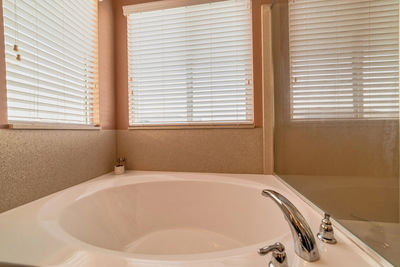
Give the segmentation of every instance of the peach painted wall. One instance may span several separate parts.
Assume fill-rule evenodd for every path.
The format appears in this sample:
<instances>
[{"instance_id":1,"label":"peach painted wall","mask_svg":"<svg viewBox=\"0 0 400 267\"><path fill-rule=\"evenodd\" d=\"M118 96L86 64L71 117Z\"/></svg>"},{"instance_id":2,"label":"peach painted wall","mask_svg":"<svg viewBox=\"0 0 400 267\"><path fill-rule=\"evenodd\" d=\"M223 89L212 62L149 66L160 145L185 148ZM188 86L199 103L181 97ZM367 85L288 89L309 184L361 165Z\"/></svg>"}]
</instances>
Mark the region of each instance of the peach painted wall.
<instances>
[{"instance_id":1,"label":"peach painted wall","mask_svg":"<svg viewBox=\"0 0 400 267\"><path fill-rule=\"evenodd\" d=\"M99 3L99 74L100 96L100 121L103 129L115 129L115 93L114 86L115 82L114 75L114 22L113 15L112 0L105 0Z\"/></svg>"}]
</instances>

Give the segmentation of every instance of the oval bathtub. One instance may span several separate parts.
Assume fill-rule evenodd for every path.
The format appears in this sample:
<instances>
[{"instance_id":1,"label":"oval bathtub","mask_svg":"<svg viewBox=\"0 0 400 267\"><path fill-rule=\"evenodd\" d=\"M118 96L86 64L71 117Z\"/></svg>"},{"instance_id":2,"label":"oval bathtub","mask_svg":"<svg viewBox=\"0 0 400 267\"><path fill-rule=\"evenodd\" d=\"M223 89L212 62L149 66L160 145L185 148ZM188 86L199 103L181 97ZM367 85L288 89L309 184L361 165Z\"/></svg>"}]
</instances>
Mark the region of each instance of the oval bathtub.
<instances>
[{"instance_id":1,"label":"oval bathtub","mask_svg":"<svg viewBox=\"0 0 400 267\"><path fill-rule=\"evenodd\" d=\"M232 179L228 182L190 179L181 179L169 176L155 176L134 180L117 176L116 181L100 181L91 184L87 191L72 190L51 201L42 209L41 219L57 226L58 232L92 246L123 253L134 258L147 259L163 259L174 260L204 257L208 258L228 254L236 249L247 247L254 247L252 251L256 252L255 247L268 244L289 233L289 228L281 225L286 223L279 210L273 202L261 196L261 186ZM72 203L66 199L75 199ZM275 213L279 216L270 216Z\"/></svg>"},{"instance_id":2,"label":"oval bathtub","mask_svg":"<svg viewBox=\"0 0 400 267\"><path fill-rule=\"evenodd\" d=\"M0 215L0 262L37 266L84 266L107 267L111 266L158 267L162 266L175 267L266 267L271 255L259 256L257 252L258 247L272 244L278 241L283 243L286 247L288 261L290 266L312 266L294 254L293 242L289 227L280 210L273 201L261 195L262 190L268 188L280 192L294 204L307 220L316 235L322 217L321 212L310 206L277 178L270 175L247 175L147 172L130 171L122 175L107 174L87 182L75 186L17 208ZM340 231L336 227L335 231L338 244L334 246L318 242L321 259L311 264L315 267L332 266L375 266L376 262L361 250Z\"/></svg>"}]
</instances>

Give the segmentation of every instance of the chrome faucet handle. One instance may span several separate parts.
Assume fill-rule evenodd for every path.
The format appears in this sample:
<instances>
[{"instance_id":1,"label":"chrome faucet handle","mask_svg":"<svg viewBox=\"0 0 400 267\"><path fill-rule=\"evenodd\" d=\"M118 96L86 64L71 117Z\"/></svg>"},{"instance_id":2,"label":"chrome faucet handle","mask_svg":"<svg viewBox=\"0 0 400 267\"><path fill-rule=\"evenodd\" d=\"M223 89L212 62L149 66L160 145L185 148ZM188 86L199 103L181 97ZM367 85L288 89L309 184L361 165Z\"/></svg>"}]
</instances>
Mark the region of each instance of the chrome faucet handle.
<instances>
[{"instance_id":1,"label":"chrome faucet handle","mask_svg":"<svg viewBox=\"0 0 400 267\"><path fill-rule=\"evenodd\" d=\"M270 198L278 205L282 212L285 218L289 225L292 234L292 238L294 243L294 247L295 253L303 259L309 262L313 262L318 260L320 256L314 236L312 231L306 220L299 211L289 200L279 193L272 190L266 189L262 191L262 195Z\"/></svg>"},{"instance_id":2,"label":"chrome faucet handle","mask_svg":"<svg viewBox=\"0 0 400 267\"><path fill-rule=\"evenodd\" d=\"M329 244L335 244L338 242L337 241L334 236L334 232L332 224L330 220L330 216L328 213L324 213L324 218L321 223L319 233L317 234L317 238L322 241Z\"/></svg>"},{"instance_id":3,"label":"chrome faucet handle","mask_svg":"<svg viewBox=\"0 0 400 267\"><path fill-rule=\"evenodd\" d=\"M269 246L263 247L258 250L259 255L265 255L269 253L270 252L272 252L272 258L268 265L270 267L288 267L287 260L286 261L287 256L286 254L284 245L278 242L274 244Z\"/></svg>"}]
</instances>

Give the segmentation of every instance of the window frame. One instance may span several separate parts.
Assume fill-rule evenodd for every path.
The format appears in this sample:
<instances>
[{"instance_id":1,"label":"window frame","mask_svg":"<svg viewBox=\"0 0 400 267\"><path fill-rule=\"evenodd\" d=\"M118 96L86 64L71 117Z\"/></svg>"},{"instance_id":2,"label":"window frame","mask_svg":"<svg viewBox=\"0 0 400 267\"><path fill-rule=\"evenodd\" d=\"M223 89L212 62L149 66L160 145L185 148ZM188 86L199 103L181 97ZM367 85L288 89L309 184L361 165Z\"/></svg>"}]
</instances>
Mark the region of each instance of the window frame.
<instances>
[{"instance_id":1,"label":"window frame","mask_svg":"<svg viewBox=\"0 0 400 267\"><path fill-rule=\"evenodd\" d=\"M258 94L256 93L262 90L261 78L256 82L257 73L255 72L256 65L262 66L255 62L258 54L261 64L261 6L265 4L270 4L269 1L258 2L260 1L249 0L251 13L250 20L251 50L252 78L252 92L253 96L252 107L252 117L251 121L241 122L193 122L177 123L155 124L133 125L130 124L129 113L127 115L127 128L130 130L138 130L143 129L147 130L156 129L211 129L215 128L228 129L234 128L241 129L248 129L260 127L262 117L260 117L260 108L262 105L262 100L257 98L257 95L260 99L262 94ZM154 1L149 0L144 3L122 6L123 14L126 19L126 26L128 29L128 21L127 17L130 13L135 12L151 11L151 10L201 4L214 2L225 1L223 0L187 0L183 5L181 1L173 0ZM126 35L126 46L128 50L128 35ZM129 87L125 89L129 100ZM127 54L127 67L129 70L129 59ZM130 104L128 99L128 109ZM261 71L258 72L261 76ZM254 43L260 43L258 45Z\"/></svg>"},{"instance_id":2,"label":"window frame","mask_svg":"<svg viewBox=\"0 0 400 267\"><path fill-rule=\"evenodd\" d=\"M284 111L281 120L281 124L285 125L293 124L294 126L299 125L310 125L314 126L325 125L337 125L339 122L345 125L353 123L357 125L362 125L370 123L391 122L399 121L399 117L368 117L358 116L352 117L345 118L347 117L321 118L293 118L293 110L294 110L292 101L293 97L292 84L292 79L291 64L292 66L290 47L289 43L290 41L290 16L289 5L294 1L288 2L286 6L285 6L287 14L287 20L284 21L285 33L283 33L287 36L280 36L280 38L287 42L287 46L283 52L287 55L287 70L290 74L289 75L289 80L287 88L285 88L285 92L289 97L285 98L284 102L287 107L283 107ZM352 103L360 104L355 100L357 91L355 88L352 88ZM359 115L355 111L362 108L353 105L352 110L354 111L350 114L354 114ZM357 77L353 76L352 80L353 84L356 78ZM365 103L365 99L363 101L359 103ZM357 60L352 63L357 63ZM398 108L400 111L400 104ZM400 98L400 93L398 97ZM400 47L399 52L400 54ZM399 85L400 88L400 82Z\"/></svg>"},{"instance_id":3,"label":"window frame","mask_svg":"<svg viewBox=\"0 0 400 267\"><path fill-rule=\"evenodd\" d=\"M5 40L4 23L3 19L0 20L1 25L0 26L0 48L2 51L0 66L1 74L4 74L4 80L0 80L0 82L4 82L4 90L0 90L0 96L4 96L4 101L1 101L0 104L5 103L0 110L0 129L25 130L101 130L100 109L100 90L99 67L99 0L93 0L96 6L95 22L95 52L94 52L96 60L94 69L96 74L95 77L94 88L93 90L94 94L93 98L94 100L92 109L94 114L90 124L81 124L57 122L47 122L23 120L19 121L13 121L9 119L8 110L7 87L6 70L5 47ZM0 3L1 7L0 17L3 18L3 6L1 1Z\"/></svg>"}]
</instances>

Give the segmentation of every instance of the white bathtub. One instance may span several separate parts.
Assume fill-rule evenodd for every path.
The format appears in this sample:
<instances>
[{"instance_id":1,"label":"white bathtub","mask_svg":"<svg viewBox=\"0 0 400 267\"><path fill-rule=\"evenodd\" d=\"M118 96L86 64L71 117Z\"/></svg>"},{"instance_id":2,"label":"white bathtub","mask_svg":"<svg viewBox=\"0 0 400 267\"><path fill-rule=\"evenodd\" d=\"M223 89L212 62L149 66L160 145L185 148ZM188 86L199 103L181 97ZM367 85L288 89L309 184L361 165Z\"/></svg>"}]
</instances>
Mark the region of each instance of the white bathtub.
<instances>
[{"instance_id":1,"label":"white bathtub","mask_svg":"<svg viewBox=\"0 0 400 267\"><path fill-rule=\"evenodd\" d=\"M237 266L267 266L270 256L258 256L257 248L280 241L287 247L289 266L374 266L379 264L356 246L337 229L336 234L339 241L337 245L329 245L318 242L321 256L320 260L311 264L304 261L294 254L290 230L280 210L271 200L261 196L261 190L267 188L280 192L294 204L308 221L315 234L318 228L321 215L305 203L300 198L273 176L151 172L129 172L123 175L117 176L109 174L46 197L0 215L0 262L6 262L44 266Z\"/></svg>"}]
</instances>

